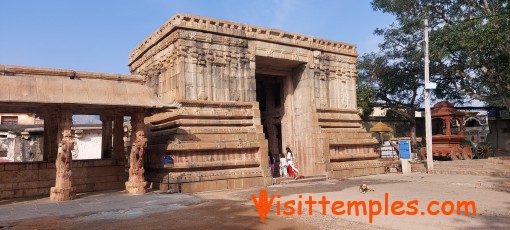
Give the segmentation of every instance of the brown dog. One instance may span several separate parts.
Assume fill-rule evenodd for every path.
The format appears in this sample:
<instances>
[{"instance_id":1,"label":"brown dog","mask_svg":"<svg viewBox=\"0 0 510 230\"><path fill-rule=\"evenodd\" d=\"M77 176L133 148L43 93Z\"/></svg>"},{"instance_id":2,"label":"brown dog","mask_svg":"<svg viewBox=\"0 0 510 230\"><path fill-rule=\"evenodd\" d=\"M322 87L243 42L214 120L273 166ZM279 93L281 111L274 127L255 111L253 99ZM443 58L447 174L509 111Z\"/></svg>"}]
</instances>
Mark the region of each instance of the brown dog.
<instances>
[{"instance_id":1,"label":"brown dog","mask_svg":"<svg viewBox=\"0 0 510 230\"><path fill-rule=\"evenodd\" d=\"M366 184L362 184L361 186L360 184L359 191L359 192L364 194L365 193L368 191L376 191L372 189Z\"/></svg>"}]
</instances>

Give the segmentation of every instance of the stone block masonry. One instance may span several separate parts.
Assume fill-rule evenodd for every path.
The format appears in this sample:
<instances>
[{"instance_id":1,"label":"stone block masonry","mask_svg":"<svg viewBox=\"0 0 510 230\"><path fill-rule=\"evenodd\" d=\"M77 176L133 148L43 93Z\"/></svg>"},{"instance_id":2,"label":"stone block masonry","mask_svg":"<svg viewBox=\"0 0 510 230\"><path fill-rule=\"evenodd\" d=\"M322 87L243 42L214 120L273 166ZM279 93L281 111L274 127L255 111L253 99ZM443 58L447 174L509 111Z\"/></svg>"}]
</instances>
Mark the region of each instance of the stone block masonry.
<instances>
[{"instance_id":1,"label":"stone block masonry","mask_svg":"<svg viewBox=\"0 0 510 230\"><path fill-rule=\"evenodd\" d=\"M244 188L260 185L269 184L267 160L261 158L261 152L267 151L267 142L264 138L261 127L256 120L259 115L254 108L258 103L239 102L225 103L213 102L183 101L181 108L173 112L157 114L146 119L149 125L150 133L148 148L148 163L146 169L146 178L154 187L164 191L185 192L192 192L236 188ZM175 163L168 168L163 167L162 158L166 155L171 155Z\"/></svg>"},{"instance_id":2,"label":"stone block masonry","mask_svg":"<svg viewBox=\"0 0 510 230\"><path fill-rule=\"evenodd\" d=\"M379 156L374 150L377 141L362 128L356 104L355 84L357 76L355 66L357 53L355 45L348 44L272 29L191 15L176 14L130 53L129 64L132 74L142 75L147 86L151 87L161 100L167 103L179 102L183 106L176 111L160 113L146 118L148 142L146 178L155 187L176 192L189 192L255 186L271 183L268 164L268 150L277 155L288 144L296 155L295 164L303 176L327 175L332 178L340 178L385 172L383 167L373 160ZM164 155L171 155L175 161L171 168L163 168L162 161ZM355 167L348 166L353 162L357 162ZM270 100L275 103L263 103Z\"/></svg>"},{"instance_id":3,"label":"stone block masonry","mask_svg":"<svg viewBox=\"0 0 510 230\"><path fill-rule=\"evenodd\" d=\"M50 193L50 188L55 186L56 172L55 163L51 162L25 162L23 163L6 163L0 164L0 199L17 198L36 196L48 196ZM125 166L123 161L112 159L103 159L99 160L76 160L72 162L73 178L73 183L76 193L120 189L124 189L124 183L127 178L125 172Z\"/></svg>"}]
</instances>

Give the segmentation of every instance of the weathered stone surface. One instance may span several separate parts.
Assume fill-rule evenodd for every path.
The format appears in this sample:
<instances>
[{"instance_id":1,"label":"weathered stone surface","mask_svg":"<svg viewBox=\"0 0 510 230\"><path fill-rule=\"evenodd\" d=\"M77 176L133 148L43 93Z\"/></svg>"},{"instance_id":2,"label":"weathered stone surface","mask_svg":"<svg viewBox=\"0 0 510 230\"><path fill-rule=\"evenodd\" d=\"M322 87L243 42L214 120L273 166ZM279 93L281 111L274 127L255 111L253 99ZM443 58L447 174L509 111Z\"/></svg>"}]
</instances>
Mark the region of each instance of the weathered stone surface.
<instances>
[{"instance_id":1,"label":"weathered stone surface","mask_svg":"<svg viewBox=\"0 0 510 230\"><path fill-rule=\"evenodd\" d=\"M73 149L74 143L72 139L72 132L71 128L72 124L72 112L68 110L64 110L62 113L61 127L62 131L62 139L59 145L56 161L56 179L55 186L51 188L50 197L51 200L61 201L74 199L76 195L73 186L73 180L71 168L72 166L71 162L72 158L71 150Z\"/></svg>"},{"instance_id":2,"label":"weathered stone surface","mask_svg":"<svg viewBox=\"0 0 510 230\"><path fill-rule=\"evenodd\" d=\"M119 75L52 69L21 66L8 66L0 65L0 77L5 90L0 91L0 103L18 103L49 104L74 104L101 105L105 106L114 105L128 107L164 107L160 100L153 96L151 89L140 84L144 79L139 76ZM137 95L135 98L130 95Z\"/></svg>"},{"instance_id":3,"label":"weathered stone surface","mask_svg":"<svg viewBox=\"0 0 510 230\"><path fill-rule=\"evenodd\" d=\"M129 180L125 183L127 192L133 194L142 194L146 193L147 186L147 182L145 181L144 158L144 154L147 147L147 139L144 134L143 127L143 114L137 112L132 118L133 135L132 140L133 138L129 161L130 165L129 174Z\"/></svg>"},{"instance_id":4,"label":"weathered stone surface","mask_svg":"<svg viewBox=\"0 0 510 230\"><path fill-rule=\"evenodd\" d=\"M357 53L354 45L337 42L261 27L190 15L176 15L131 52L129 62L131 73L144 76L145 82L165 103L180 102L183 106L175 111L156 114L146 119L150 130L149 135L147 171L150 175L147 180L169 189L173 184L186 183L181 191L201 191L229 187L221 182L224 178L210 175L210 171L223 171L222 175L233 173L227 180L241 180L242 176L231 171L259 171L252 181L260 185L271 182L268 167L268 150L276 157L288 143L296 156L296 164L300 174L309 176L333 173L333 162L374 159L378 156L373 149L377 141L362 128L357 108L355 94L356 71L355 66ZM383 172L385 168L362 165L368 169L342 169L342 175L360 175ZM186 182L168 180L184 173L198 174L202 180ZM163 170L162 160L165 155L172 155L175 164ZM265 99L260 99L262 93Z\"/></svg>"}]
</instances>

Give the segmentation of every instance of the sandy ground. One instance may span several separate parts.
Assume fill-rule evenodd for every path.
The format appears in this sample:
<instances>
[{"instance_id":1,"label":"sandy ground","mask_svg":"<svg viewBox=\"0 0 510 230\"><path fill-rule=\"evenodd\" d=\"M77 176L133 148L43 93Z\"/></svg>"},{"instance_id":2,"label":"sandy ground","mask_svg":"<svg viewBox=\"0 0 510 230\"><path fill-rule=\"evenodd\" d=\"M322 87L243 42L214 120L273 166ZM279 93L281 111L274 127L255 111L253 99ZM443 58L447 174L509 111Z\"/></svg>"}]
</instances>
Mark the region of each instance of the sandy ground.
<instances>
[{"instance_id":1,"label":"sandy ground","mask_svg":"<svg viewBox=\"0 0 510 230\"><path fill-rule=\"evenodd\" d=\"M475 200L478 214L474 217L436 215L399 216L391 215L374 217L373 223L368 223L368 216L333 215L329 210L327 215L322 215L320 206L313 206L313 215L309 216L307 207L302 208L305 215L277 216L274 204L267 217L266 223L261 223L256 209L251 199L252 194L258 196L261 188L206 192L180 196L174 201L169 201L163 206L154 205L158 199L168 199L175 198L177 194L162 196L154 195L154 200L140 202L141 207L132 207L120 210L105 210L78 214L67 216L63 214L25 219L13 217L8 220L0 221L0 229L154 229L353 229L510 229L510 193L495 191L494 186L509 178L471 176L414 174L410 175L387 174L355 178L341 181L332 180L324 182L271 186L267 188L269 195L280 195L279 201L284 202L290 199L298 199L299 194L307 199L309 195L318 200L324 195L329 200L375 200L384 201L384 194L388 193L391 200L399 200L406 201L416 199L420 202L418 207L421 211L426 209L425 204L432 200L444 201ZM365 194L359 193L358 188L361 183L366 183L376 191ZM0 205L0 208L16 208L16 202ZM113 194L111 199L119 198ZM22 201L26 202L44 202L42 201Z\"/></svg>"}]
</instances>

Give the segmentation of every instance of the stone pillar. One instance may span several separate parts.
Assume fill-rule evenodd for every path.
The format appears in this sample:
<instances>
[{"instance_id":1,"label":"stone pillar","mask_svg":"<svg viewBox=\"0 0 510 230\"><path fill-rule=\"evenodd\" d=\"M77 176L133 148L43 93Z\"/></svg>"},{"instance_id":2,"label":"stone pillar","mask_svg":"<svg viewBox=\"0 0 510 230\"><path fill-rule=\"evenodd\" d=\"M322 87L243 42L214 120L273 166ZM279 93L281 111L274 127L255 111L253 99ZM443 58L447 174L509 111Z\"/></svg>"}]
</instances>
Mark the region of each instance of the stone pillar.
<instances>
[{"instance_id":1,"label":"stone pillar","mask_svg":"<svg viewBox=\"0 0 510 230\"><path fill-rule=\"evenodd\" d=\"M60 201L71 200L75 198L75 192L72 186L72 175L71 171L72 161L72 156L71 152L74 144L72 138L72 111L68 110L62 110L61 114L60 127L62 131L62 139L58 147L58 151L56 161L56 180L55 187L52 187L50 191L50 200Z\"/></svg>"},{"instance_id":2,"label":"stone pillar","mask_svg":"<svg viewBox=\"0 0 510 230\"><path fill-rule=\"evenodd\" d=\"M102 127L102 151L101 149L102 154L102 158L111 158L112 156L112 127L113 115L111 114L106 113L101 115Z\"/></svg>"},{"instance_id":3,"label":"stone pillar","mask_svg":"<svg viewBox=\"0 0 510 230\"><path fill-rule=\"evenodd\" d=\"M113 152L112 156L114 159L123 160L125 159L124 141L123 136L124 138L124 129L123 125L124 121L123 115L119 113L117 113L114 118L113 121Z\"/></svg>"},{"instance_id":4,"label":"stone pillar","mask_svg":"<svg viewBox=\"0 0 510 230\"><path fill-rule=\"evenodd\" d=\"M464 130L463 132L464 127L463 124L464 122L462 117L459 118L460 128L460 136L464 136Z\"/></svg>"},{"instance_id":5,"label":"stone pillar","mask_svg":"<svg viewBox=\"0 0 510 230\"><path fill-rule=\"evenodd\" d=\"M58 135L59 135L58 131L59 113L52 109L48 109L43 112L44 124L44 128L43 151L43 161L55 162L56 158L56 154L58 150Z\"/></svg>"},{"instance_id":6,"label":"stone pillar","mask_svg":"<svg viewBox=\"0 0 510 230\"><path fill-rule=\"evenodd\" d=\"M131 141L132 144L129 161L130 165L129 174L129 178L126 183L126 192L133 194L142 194L146 193L147 183L144 177L144 156L145 150L147 146L147 138L145 138L144 129L144 115L143 111L139 111L131 117L132 134Z\"/></svg>"},{"instance_id":7,"label":"stone pillar","mask_svg":"<svg viewBox=\"0 0 510 230\"><path fill-rule=\"evenodd\" d=\"M446 135L451 135L451 119L452 119L451 117L447 117L446 120Z\"/></svg>"}]
</instances>

